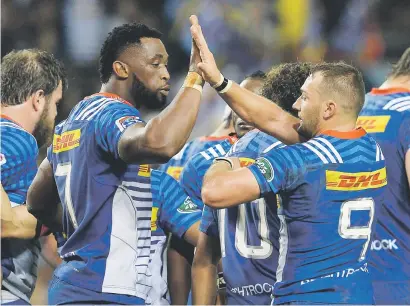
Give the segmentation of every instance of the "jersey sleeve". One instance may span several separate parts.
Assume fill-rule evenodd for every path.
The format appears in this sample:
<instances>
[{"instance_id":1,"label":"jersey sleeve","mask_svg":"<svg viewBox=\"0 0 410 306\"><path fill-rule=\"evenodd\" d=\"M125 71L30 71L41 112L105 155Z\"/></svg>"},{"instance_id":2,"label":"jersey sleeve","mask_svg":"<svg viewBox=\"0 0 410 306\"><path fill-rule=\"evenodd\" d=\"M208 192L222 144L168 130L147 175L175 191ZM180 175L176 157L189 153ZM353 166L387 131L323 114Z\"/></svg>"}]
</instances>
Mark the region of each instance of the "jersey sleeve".
<instances>
[{"instance_id":1,"label":"jersey sleeve","mask_svg":"<svg viewBox=\"0 0 410 306\"><path fill-rule=\"evenodd\" d=\"M204 233L209 236L215 237L219 237L218 222L216 215L216 210L210 207L206 206L205 206L203 210L202 215L200 226L200 231Z\"/></svg>"},{"instance_id":2,"label":"jersey sleeve","mask_svg":"<svg viewBox=\"0 0 410 306\"><path fill-rule=\"evenodd\" d=\"M277 193L280 191L284 191L290 188L299 181L306 169L306 165L298 152L293 147L288 147L282 149L274 150L262 155L256 159L255 164L251 165L249 168L255 177L259 185L261 194L262 196L270 192Z\"/></svg>"},{"instance_id":3,"label":"jersey sleeve","mask_svg":"<svg viewBox=\"0 0 410 306\"><path fill-rule=\"evenodd\" d=\"M181 238L182 238L186 231L201 218L202 211L190 198L176 180L169 175L160 171L154 170L151 173L153 200L153 205L158 208L158 217L157 217L160 227L169 231Z\"/></svg>"},{"instance_id":4,"label":"jersey sleeve","mask_svg":"<svg viewBox=\"0 0 410 306\"><path fill-rule=\"evenodd\" d=\"M96 140L99 147L106 152L112 154L115 158L119 158L118 151L118 143L121 136L127 128L137 123L145 123L141 119L138 110L133 107L123 103L113 103L106 107L100 114L95 126L95 130Z\"/></svg>"},{"instance_id":5,"label":"jersey sleeve","mask_svg":"<svg viewBox=\"0 0 410 306\"><path fill-rule=\"evenodd\" d=\"M201 194L201 189L203 177L200 176L195 166L194 157L188 161L188 162L183 169L180 179L180 184L190 198L202 209L204 205L202 201Z\"/></svg>"},{"instance_id":6,"label":"jersey sleeve","mask_svg":"<svg viewBox=\"0 0 410 306\"><path fill-rule=\"evenodd\" d=\"M403 122L400 129L400 141L403 147L404 153L405 153L410 150L410 112L409 112Z\"/></svg>"}]
</instances>

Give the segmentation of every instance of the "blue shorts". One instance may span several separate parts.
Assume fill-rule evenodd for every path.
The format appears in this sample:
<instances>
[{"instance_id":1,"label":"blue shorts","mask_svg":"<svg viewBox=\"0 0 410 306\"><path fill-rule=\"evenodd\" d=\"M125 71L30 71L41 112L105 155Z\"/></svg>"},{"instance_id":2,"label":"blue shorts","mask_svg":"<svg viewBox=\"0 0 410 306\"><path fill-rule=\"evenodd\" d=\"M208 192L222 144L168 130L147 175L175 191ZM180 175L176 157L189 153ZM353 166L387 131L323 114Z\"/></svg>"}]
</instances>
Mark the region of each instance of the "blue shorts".
<instances>
[{"instance_id":1,"label":"blue shorts","mask_svg":"<svg viewBox=\"0 0 410 306\"><path fill-rule=\"evenodd\" d=\"M106 293L98 292L83 288L72 285L60 279L54 275L52 279L49 284L48 295L48 304L52 305L77 304L122 304L141 305L145 305L145 301L142 299L134 296L117 294L110 293Z\"/></svg>"}]
</instances>

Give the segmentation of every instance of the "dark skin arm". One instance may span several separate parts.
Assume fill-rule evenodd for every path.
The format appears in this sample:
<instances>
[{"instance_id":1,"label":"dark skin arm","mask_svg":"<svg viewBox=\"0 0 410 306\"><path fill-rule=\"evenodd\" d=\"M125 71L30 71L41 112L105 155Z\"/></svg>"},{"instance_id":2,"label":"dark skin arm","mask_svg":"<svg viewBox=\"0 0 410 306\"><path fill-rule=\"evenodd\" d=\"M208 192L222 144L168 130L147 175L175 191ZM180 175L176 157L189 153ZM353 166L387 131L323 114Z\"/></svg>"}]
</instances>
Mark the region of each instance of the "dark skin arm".
<instances>
[{"instance_id":1,"label":"dark skin arm","mask_svg":"<svg viewBox=\"0 0 410 306\"><path fill-rule=\"evenodd\" d=\"M141 124L136 124L126 129L119 142L119 155L125 162L130 163L138 162L140 164L165 163L182 149L183 145L186 143L195 123L199 109L200 104L201 94L198 90L188 87L182 87L177 95L169 106L145 125ZM200 60L199 50L193 43L189 71L196 72L196 68L197 64Z\"/></svg>"},{"instance_id":2,"label":"dark skin arm","mask_svg":"<svg viewBox=\"0 0 410 306\"><path fill-rule=\"evenodd\" d=\"M59 196L54 178L52 167L47 158L42 162L34 179L29 189L27 199L27 210L49 228L53 231L58 232L62 231L62 209Z\"/></svg>"},{"instance_id":3,"label":"dark skin arm","mask_svg":"<svg viewBox=\"0 0 410 306\"><path fill-rule=\"evenodd\" d=\"M193 305L210 305L215 304L217 293L217 286L216 282L217 278L217 266L221 257L219 239L217 239L200 232L197 246L194 258L192 270L192 287Z\"/></svg>"}]
</instances>

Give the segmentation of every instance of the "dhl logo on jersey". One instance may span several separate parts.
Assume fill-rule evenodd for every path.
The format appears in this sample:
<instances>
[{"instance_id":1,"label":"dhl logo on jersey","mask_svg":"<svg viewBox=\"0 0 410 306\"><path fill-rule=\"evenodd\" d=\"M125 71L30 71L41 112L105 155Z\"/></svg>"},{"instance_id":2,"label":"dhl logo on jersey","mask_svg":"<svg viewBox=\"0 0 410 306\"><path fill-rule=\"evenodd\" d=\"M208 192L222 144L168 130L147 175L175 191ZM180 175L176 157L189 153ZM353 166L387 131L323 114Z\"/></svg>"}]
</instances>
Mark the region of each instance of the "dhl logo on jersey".
<instances>
[{"instance_id":1,"label":"dhl logo on jersey","mask_svg":"<svg viewBox=\"0 0 410 306\"><path fill-rule=\"evenodd\" d=\"M361 127L365 129L367 133L379 133L384 132L388 123L390 119L390 116L359 116L357 122L357 127Z\"/></svg>"},{"instance_id":2,"label":"dhl logo on jersey","mask_svg":"<svg viewBox=\"0 0 410 306\"><path fill-rule=\"evenodd\" d=\"M330 190L347 191L357 191L366 189L370 189L379 188L387 184L386 171L386 167L370 172L360 172L356 173L342 172L326 170L326 189Z\"/></svg>"},{"instance_id":3,"label":"dhl logo on jersey","mask_svg":"<svg viewBox=\"0 0 410 306\"><path fill-rule=\"evenodd\" d=\"M158 207L154 207L152 208L151 223L151 231L156 231L157 229L158 209Z\"/></svg>"},{"instance_id":4,"label":"dhl logo on jersey","mask_svg":"<svg viewBox=\"0 0 410 306\"><path fill-rule=\"evenodd\" d=\"M79 146L80 142L81 132L80 128L75 130L65 132L60 135L54 134L53 141L53 153L58 153L68 151L73 149Z\"/></svg>"},{"instance_id":5,"label":"dhl logo on jersey","mask_svg":"<svg viewBox=\"0 0 410 306\"><path fill-rule=\"evenodd\" d=\"M170 166L167 170L167 174L168 174L174 178L174 179L179 180L181 174L183 169L183 167Z\"/></svg>"},{"instance_id":6,"label":"dhl logo on jersey","mask_svg":"<svg viewBox=\"0 0 410 306\"><path fill-rule=\"evenodd\" d=\"M247 167L255 163L255 160L250 158L239 157L241 158L239 158L240 166L243 167Z\"/></svg>"},{"instance_id":7,"label":"dhl logo on jersey","mask_svg":"<svg viewBox=\"0 0 410 306\"><path fill-rule=\"evenodd\" d=\"M151 171L150 166L146 164L142 165L139 166L138 176L149 177L150 177Z\"/></svg>"}]
</instances>

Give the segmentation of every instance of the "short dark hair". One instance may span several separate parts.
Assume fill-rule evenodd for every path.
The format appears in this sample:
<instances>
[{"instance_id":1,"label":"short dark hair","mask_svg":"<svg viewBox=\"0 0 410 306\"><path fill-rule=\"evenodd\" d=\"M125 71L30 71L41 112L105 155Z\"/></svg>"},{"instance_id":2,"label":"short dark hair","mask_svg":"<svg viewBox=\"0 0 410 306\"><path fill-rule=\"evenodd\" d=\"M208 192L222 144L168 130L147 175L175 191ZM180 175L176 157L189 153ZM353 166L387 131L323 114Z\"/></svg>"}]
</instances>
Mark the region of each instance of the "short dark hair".
<instances>
[{"instance_id":1,"label":"short dark hair","mask_svg":"<svg viewBox=\"0 0 410 306\"><path fill-rule=\"evenodd\" d=\"M56 59L51 53L36 49L25 49L17 51L13 50L2 58L1 77L1 104L9 106L22 104L26 99L39 90L43 90L46 96L52 93L58 86L61 80L64 91L67 87L67 81L65 71L62 63Z\"/></svg>"},{"instance_id":2,"label":"short dark hair","mask_svg":"<svg viewBox=\"0 0 410 306\"><path fill-rule=\"evenodd\" d=\"M352 111L355 115L359 114L363 106L365 98L365 87L362 75L360 71L354 67L344 62L340 61L341 62L329 63L324 62L316 65L312 68L312 75L319 73L323 76L323 80L322 84L328 95L331 96L335 94L342 98L344 102L341 107L348 111Z\"/></svg>"},{"instance_id":3,"label":"short dark hair","mask_svg":"<svg viewBox=\"0 0 410 306\"><path fill-rule=\"evenodd\" d=\"M260 70L258 70L256 71L251 74L246 76L244 80L249 79L256 79L265 80L267 76L266 73Z\"/></svg>"},{"instance_id":4,"label":"short dark hair","mask_svg":"<svg viewBox=\"0 0 410 306\"><path fill-rule=\"evenodd\" d=\"M113 63L124 50L130 46L134 46L140 44L140 39L144 37L161 39L162 33L155 29L140 23L131 23L129 24L124 24L113 29L108 35L102 46L100 53L99 65L100 79L102 83L107 83L113 72L112 65Z\"/></svg>"},{"instance_id":5,"label":"short dark hair","mask_svg":"<svg viewBox=\"0 0 410 306\"><path fill-rule=\"evenodd\" d=\"M397 63L392 66L392 70L388 77L409 76L410 76L410 47L405 50L405 51Z\"/></svg>"},{"instance_id":6,"label":"short dark hair","mask_svg":"<svg viewBox=\"0 0 410 306\"><path fill-rule=\"evenodd\" d=\"M278 104L280 107L294 116L297 116L297 111L293 109L293 105L301 94L301 88L307 78L311 73L311 69L312 65L309 63L295 62L293 63L287 63L276 66L271 69L268 74L262 89L262 95L266 98L271 100Z\"/></svg>"}]
</instances>

